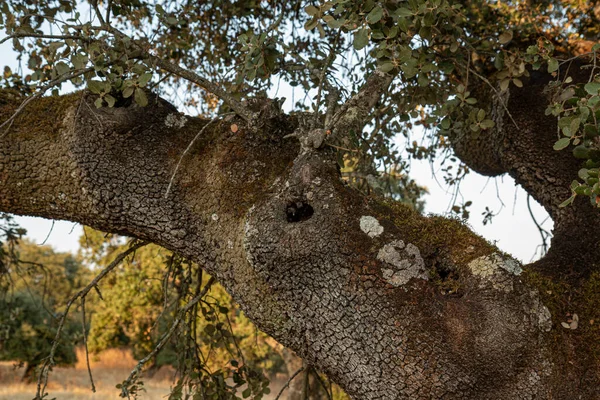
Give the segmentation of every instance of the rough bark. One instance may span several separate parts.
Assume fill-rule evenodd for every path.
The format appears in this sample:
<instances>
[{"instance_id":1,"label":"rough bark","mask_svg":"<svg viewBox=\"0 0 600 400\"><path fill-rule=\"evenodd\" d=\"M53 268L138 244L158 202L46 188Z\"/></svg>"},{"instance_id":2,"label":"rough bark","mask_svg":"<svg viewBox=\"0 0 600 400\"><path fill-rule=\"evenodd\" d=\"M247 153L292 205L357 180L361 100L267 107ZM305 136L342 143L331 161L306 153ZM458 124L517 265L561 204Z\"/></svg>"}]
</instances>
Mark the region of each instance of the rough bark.
<instances>
[{"instance_id":1,"label":"rough bark","mask_svg":"<svg viewBox=\"0 0 600 400\"><path fill-rule=\"evenodd\" d=\"M182 163L167 197L167 188L181 153L208 121L178 115L172 106L156 97L146 109L133 106L96 110L89 95L79 93L67 96L41 99L20 116L0 143L0 211L76 221L99 229L153 241L196 261L223 284L256 325L330 377L355 399L547 399L598 398L597 365L565 355L560 345L571 345L570 332L559 331L562 316L550 315L556 308L537 287L546 287L544 278L521 272L521 266L457 221L438 217L426 218L401 205L362 195L344 185L329 151L300 147L295 139L283 139L299 126L294 117L266 113L260 129L250 129L241 119L232 117L208 125ZM0 118L7 118L21 100L4 92L0 101Z\"/></svg>"},{"instance_id":2,"label":"rough bark","mask_svg":"<svg viewBox=\"0 0 600 400\"><path fill-rule=\"evenodd\" d=\"M567 277L572 282L586 278L600 267L600 235L591 233L600 225L600 212L589 204L589 199L578 198L573 206L562 208L558 206L571 195L570 184L577 176L577 171L584 166L582 161L575 158L571 151L555 151L552 146L559 136L557 130L557 117L544 115L552 94L547 91L548 83L554 79L564 79L567 73L576 82L587 82L590 70L581 68L584 62L576 60L563 66L557 78L540 71L531 71L531 75L522 88L512 86L502 93L492 92L487 84L478 81L472 89L483 103L487 103L497 125L492 131L476 136L468 135L452 138L454 146L462 160L474 170L485 175L496 176L507 173L544 207L554 221L553 237L549 254L535 265L536 270L559 279Z\"/></svg>"}]
</instances>

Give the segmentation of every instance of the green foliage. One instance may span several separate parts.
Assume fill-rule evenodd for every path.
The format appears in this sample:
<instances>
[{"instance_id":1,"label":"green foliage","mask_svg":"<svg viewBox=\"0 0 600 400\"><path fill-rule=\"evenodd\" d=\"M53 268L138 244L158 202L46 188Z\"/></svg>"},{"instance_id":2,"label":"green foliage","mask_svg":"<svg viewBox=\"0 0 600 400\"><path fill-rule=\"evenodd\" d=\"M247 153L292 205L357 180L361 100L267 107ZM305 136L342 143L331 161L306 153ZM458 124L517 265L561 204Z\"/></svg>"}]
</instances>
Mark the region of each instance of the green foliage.
<instances>
[{"instance_id":1,"label":"green foliage","mask_svg":"<svg viewBox=\"0 0 600 400\"><path fill-rule=\"evenodd\" d=\"M600 132L600 74L595 75L595 69L591 68L588 82L582 83L574 83L570 77L555 82L550 86L554 91L553 101L546 110L546 115L558 116L559 137L553 148L558 151L571 147L574 157L582 160L583 164L578 173L579 180L574 180L571 185L572 195L560 205L563 207L571 204L577 195L588 197L593 205L600 207L600 186L598 182L598 176L600 169L600 148L597 143ZM593 62L596 63L600 50L600 45L593 46Z\"/></svg>"},{"instance_id":2,"label":"green foliage","mask_svg":"<svg viewBox=\"0 0 600 400\"><path fill-rule=\"evenodd\" d=\"M12 236L12 245L5 244L1 249L11 255L4 264L5 272L0 290L0 360L18 361L27 365L24 378L32 379L35 366L39 365L49 354L66 301L81 283L89 278L79 262L69 254L54 252L49 246L39 246ZM81 323L76 316L67 319L63 331L63 338L56 350L54 360L59 365L68 365L76 362L74 347L81 339ZM12 230L20 232L25 232L11 222Z\"/></svg>"},{"instance_id":3,"label":"green foliage","mask_svg":"<svg viewBox=\"0 0 600 400\"><path fill-rule=\"evenodd\" d=\"M10 281L10 264L16 260L17 256L15 250L15 248L21 237L27 232L17 225L10 214L0 213L0 293L4 292L8 289Z\"/></svg>"},{"instance_id":4,"label":"green foliage","mask_svg":"<svg viewBox=\"0 0 600 400\"><path fill-rule=\"evenodd\" d=\"M0 25L26 68L17 72L4 68L4 85L27 92L58 89L66 81L97 94L96 107L118 107L134 102L141 106L148 104L148 88L171 97L183 94L182 105L196 107L201 114L228 110L228 104L219 106L214 94L202 89L202 82L212 81L233 99L259 95L283 81L300 88L308 96L292 105L295 111L311 110L322 114L322 97L340 94L343 101L357 91L376 68L396 78L360 132L353 132L340 149L340 159L352 152L360 152L358 171L367 175L379 170L391 177L391 171L405 171L409 158L448 157L449 137L468 135L478 137L495 128L488 99L478 97L471 88L479 84L491 87L497 94L513 87L522 87L530 71L542 68L551 73L563 72L578 41L598 39L600 22L594 3L575 0L549 0L525 6L519 1L500 2L485 0L462 2L452 0L366 1L331 0L323 1L271 2L257 0L196 2L136 1L103 3L86 14L76 0L23 2L0 0ZM576 156L590 161L585 169L596 169L596 150L588 138L597 134L598 81L593 68L586 84L563 82L560 100L553 104L551 113L565 121L556 149L576 146ZM415 126L423 126L428 140L416 152L409 135ZM447 170L445 180L454 184L463 179L456 171ZM590 198L595 202L594 185L580 181L580 192L591 190ZM404 149L394 148L399 134L406 138ZM332 85L323 85L323 77ZM317 97L308 92L317 89Z\"/></svg>"},{"instance_id":5,"label":"green foliage","mask_svg":"<svg viewBox=\"0 0 600 400\"><path fill-rule=\"evenodd\" d=\"M24 373L28 374L34 372L30 368L40 364L48 355L57 330L58 322L57 315L54 315L42 306L43 299L38 294L25 291L19 291L0 298L0 360L11 361L19 361L28 365L28 370ZM63 330L63 339L57 348L54 359L57 365L73 365L76 361L74 346L80 338L81 325L74 320L70 319ZM30 375L24 377L31 379Z\"/></svg>"},{"instance_id":6,"label":"green foliage","mask_svg":"<svg viewBox=\"0 0 600 400\"><path fill-rule=\"evenodd\" d=\"M281 370L283 361L279 353L274 350L276 343L253 325L235 305L225 290L219 284L213 284L208 294L184 316L184 323L180 324L171 339L151 361L149 367L154 368L164 365L172 365L178 369L182 377L171 390L170 399L180 399L185 391L192 393L201 393L208 398L222 399L233 398L241 393L243 398L258 399L269 392L269 382L265 375ZM93 312L89 337L90 350L95 353L108 348L126 346L132 349L135 357L141 359L152 352L172 326L185 304L199 292L200 288L207 284L209 277L197 266L156 245L148 245L138 250L131 261L121 266L98 286L101 298L95 298L90 305ZM109 264L125 247L121 238L86 228L81 240L83 257L101 267ZM137 377L131 382L120 384L119 388L126 387L129 392L139 390L141 380Z\"/></svg>"}]
</instances>

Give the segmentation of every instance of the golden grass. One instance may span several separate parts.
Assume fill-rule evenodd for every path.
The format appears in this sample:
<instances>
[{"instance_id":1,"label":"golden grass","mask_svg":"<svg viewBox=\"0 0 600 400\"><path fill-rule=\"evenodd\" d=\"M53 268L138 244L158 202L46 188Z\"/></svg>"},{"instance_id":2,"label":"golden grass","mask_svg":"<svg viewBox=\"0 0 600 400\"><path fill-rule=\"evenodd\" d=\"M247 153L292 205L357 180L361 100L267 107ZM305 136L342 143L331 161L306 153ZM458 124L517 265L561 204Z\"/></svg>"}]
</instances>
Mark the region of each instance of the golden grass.
<instances>
[{"instance_id":1,"label":"golden grass","mask_svg":"<svg viewBox=\"0 0 600 400\"><path fill-rule=\"evenodd\" d=\"M128 350L112 349L103 352L96 356L90 355L90 363L96 388L96 393L92 393L83 349L77 349L77 355L78 361L74 367L56 368L51 372L48 386L49 398L55 398L59 400L113 400L121 399L115 385L123 381L137 362ZM23 369L14 367L14 363L8 362L0 362L0 400L30 400L35 396L36 384L25 384L20 381ZM153 378L144 380L146 392L141 395L140 399L156 400L163 399L169 392L173 370L169 368L162 368Z\"/></svg>"},{"instance_id":2,"label":"golden grass","mask_svg":"<svg viewBox=\"0 0 600 400\"><path fill-rule=\"evenodd\" d=\"M83 348L77 348L77 362L75 366L55 368L51 373L48 385L49 399L55 398L59 400L123 400L119 396L119 390L114 387L126 378L136 363L129 350L119 349L109 349L97 355L90 355L90 364L96 388L96 393L92 393ZM0 400L31 400L36 394L36 384L22 384L21 379L24 369L15 367L13 362L0 362ZM173 369L169 367L163 367L151 378L143 379L145 390L138 398L143 400L164 400L169 393L174 373ZM271 386L272 394L264 399L272 399L288 378L280 375Z\"/></svg>"}]
</instances>

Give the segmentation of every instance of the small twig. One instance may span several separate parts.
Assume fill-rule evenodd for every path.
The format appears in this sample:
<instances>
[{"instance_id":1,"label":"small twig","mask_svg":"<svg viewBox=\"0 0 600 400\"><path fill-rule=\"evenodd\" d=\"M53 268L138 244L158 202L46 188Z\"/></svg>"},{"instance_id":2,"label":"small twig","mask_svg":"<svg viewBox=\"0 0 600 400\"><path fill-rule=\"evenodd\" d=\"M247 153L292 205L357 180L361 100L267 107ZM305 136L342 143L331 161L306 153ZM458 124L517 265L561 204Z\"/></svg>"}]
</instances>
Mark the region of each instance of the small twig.
<instances>
[{"instance_id":1,"label":"small twig","mask_svg":"<svg viewBox=\"0 0 600 400\"><path fill-rule=\"evenodd\" d=\"M38 92L24 100L21 104L9 119L0 124L0 130L7 125L9 125L5 132L0 134L0 138L3 138L8 132L14 120L23 110L30 102L40 97L49 89L59 84L93 70L93 66L85 69L68 74L57 78L49 82L48 84L41 87L39 92Z\"/></svg>"},{"instance_id":2,"label":"small twig","mask_svg":"<svg viewBox=\"0 0 600 400\"><path fill-rule=\"evenodd\" d=\"M200 301L204 297L215 281L215 277L211 277L204 287L202 291L185 305L178 313L177 317L171 326L168 332L164 334L159 342L152 351L141 360L137 364L128 377L122 384L121 397L128 397L129 395L128 387L131 382L139 373L142 367L160 351L166 344L174 333L176 329L183 319L186 313Z\"/></svg>"},{"instance_id":3,"label":"small twig","mask_svg":"<svg viewBox=\"0 0 600 400\"><path fill-rule=\"evenodd\" d=\"M83 339L85 351L87 369L91 385L91 389L94 394L97 391L94 382L90 365L88 345L87 336L86 319L85 314L85 296L81 298L82 316L82 321Z\"/></svg>"},{"instance_id":4,"label":"small twig","mask_svg":"<svg viewBox=\"0 0 600 400\"><path fill-rule=\"evenodd\" d=\"M519 127L507 107L502 100L500 93L491 83L488 79L479 74L475 71L471 69L467 66L467 70L470 71L489 86L499 98L500 103L506 112L516 128L519 129Z\"/></svg>"},{"instance_id":5,"label":"small twig","mask_svg":"<svg viewBox=\"0 0 600 400\"><path fill-rule=\"evenodd\" d=\"M583 58L584 57L595 53L594 51L590 51L590 52L583 53L560 61L559 65L565 64L565 63L573 61L579 58Z\"/></svg>"},{"instance_id":6,"label":"small twig","mask_svg":"<svg viewBox=\"0 0 600 400\"><path fill-rule=\"evenodd\" d=\"M45 245L51 234L53 230L55 224L55 220L52 220L51 228L50 229L46 237L40 245Z\"/></svg>"},{"instance_id":7,"label":"small twig","mask_svg":"<svg viewBox=\"0 0 600 400\"><path fill-rule=\"evenodd\" d=\"M282 395L286 388L288 388L290 383L294 380L293 379L303 371L304 371L305 367L303 366L299 369L292 375L281 389L277 396L276 396L275 400L279 400L281 395Z\"/></svg>"},{"instance_id":8,"label":"small twig","mask_svg":"<svg viewBox=\"0 0 600 400\"><path fill-rule=\"evenodd\" d=\"M173 74L169 72L169 73L166 74L159 80L154 84L153 84L148 88L151 90L152 90L160 85L160 84L173 75Z\"/></svg>"},{"instance_id":9,"label":"small twig","mask_svg":"<svg viewBox=\"0 0 600 400\"><path fill-rule=\"evenodd\" d=\"M539 232L541 237L542 242L541 244L542 250L540 255L543 256L547 253L548 247L547 243L547 239L549 235L548 231L543 228L538 222L533 213L530 202L531 195L528 194L527 199L527 206L530 216Z\"/></svg>"},{"instance_id":10,"label":"small twig","mask_svg":"<svg viewBox=\"0 0 600 400\"><path fill-rule=\"evenodd\" d=\"M168 198L175 176L185 155L189 152L195 142L205 130L208 126L214 122L220 117L234 113L226 113L218 115L207 123L201 129L192 140L184 151L179 159L175 169L172 175L168 186L164 196L165 199Z\"/></svg>"},{"instance_id":11,"label":"small twig","mask_svg":"<svg viewBox=\"0 0 600 400\"><path fill-rule=\"evenodd\" d=\"M103 17L98 5L98 1L96 0L92 0L91 3L100 22L101 26L108 26L106 22Z\"/></svg>"},{"instance_id":12,"label":"small twig","mask_svg":"<svg viewBox=\"0 0 600 400\"><path fill-rule=\"evenodd\" d=\"M334 145L327 143L326 144L327 146L340 150L349 152L353 152L360 153L360 150L354 149L350 149Z\"/></svg>"},{"instance_id":13,"label":"small twig","mask_svg":"<svg viewBox=\"0 0 600 400\"><path fill-rule=\"evenodd\" d=\"M327 386L317 371L313 368L313 372L316 377L318 381L325 391L325 392L327 395L328 400L332 400L332 394L330 394L330 393Z\"/></svg>"}]
</instances>

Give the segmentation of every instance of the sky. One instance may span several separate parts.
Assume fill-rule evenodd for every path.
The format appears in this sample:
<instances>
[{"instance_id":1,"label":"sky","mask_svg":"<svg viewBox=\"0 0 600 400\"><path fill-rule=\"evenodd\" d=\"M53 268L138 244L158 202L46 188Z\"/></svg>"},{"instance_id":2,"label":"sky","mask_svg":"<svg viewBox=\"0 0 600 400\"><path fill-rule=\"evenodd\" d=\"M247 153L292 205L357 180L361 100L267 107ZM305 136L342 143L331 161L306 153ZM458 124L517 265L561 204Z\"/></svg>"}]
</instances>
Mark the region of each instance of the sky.
<instances>
[{"instance_id":1,"label":"sky","mask_svg":"<svg viewBox=\"0 0 600 400\"><path fill-rule=\"evenodd\" d=\"M500 249L509 253L526 263L536 258L536 250L541 242L540 234L528 211L526 191L515 185L514 180L508 176L490 179L471 172L460 186L460 196L465 200L471 200L474 204L469 208L471 215L467 222L474 231L497 245ZM15 220L28 231L27 235L35 242L40 244L45 243L60 251L76 252L78 248L78 240L83 231L81 225L63 221L52 221L40 218L26 217L19 217ZM426 161L412 161L410 176L419 184L427 188L429 193L424 196L426 213L447 215L453 198L452 189L443 186L439 165L431 165ZM9 41L0 46L0 65L8 65L14 69L18 66ZM551 232L552 223L544 209L532 199L531 204L532 212L538 222L545 221L544 228ZM284 109L290 106L294 97L299 98L300 94L293 95L292 88L284 84L278 88L277 96L287 98ZM490 223L484 226L482 214L486 206L499 215ZM4 36L0 32L0 40Z\"/></svg>"}]
</instances>

